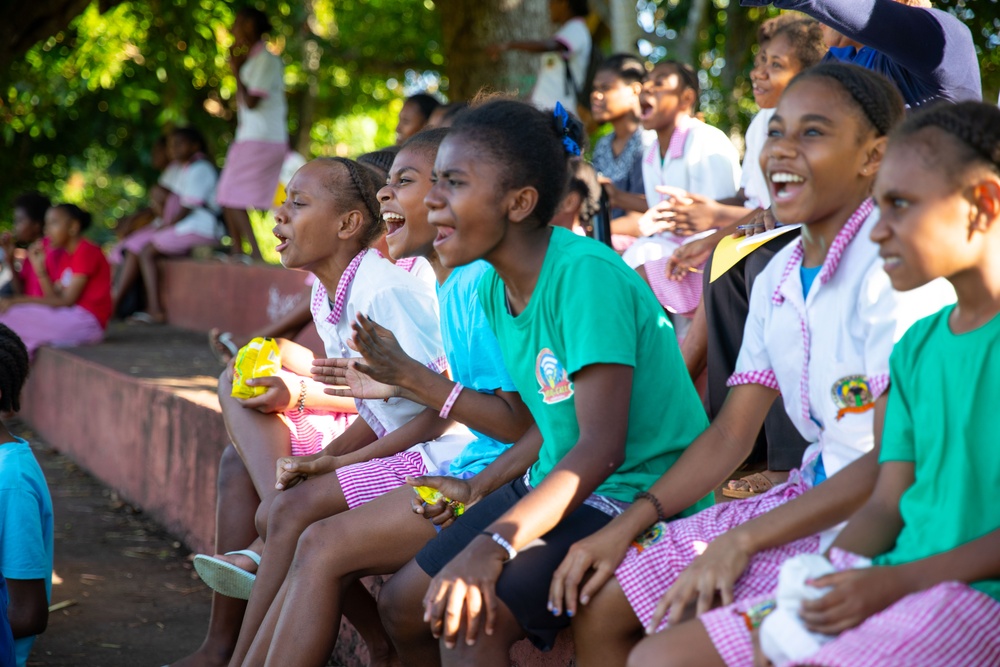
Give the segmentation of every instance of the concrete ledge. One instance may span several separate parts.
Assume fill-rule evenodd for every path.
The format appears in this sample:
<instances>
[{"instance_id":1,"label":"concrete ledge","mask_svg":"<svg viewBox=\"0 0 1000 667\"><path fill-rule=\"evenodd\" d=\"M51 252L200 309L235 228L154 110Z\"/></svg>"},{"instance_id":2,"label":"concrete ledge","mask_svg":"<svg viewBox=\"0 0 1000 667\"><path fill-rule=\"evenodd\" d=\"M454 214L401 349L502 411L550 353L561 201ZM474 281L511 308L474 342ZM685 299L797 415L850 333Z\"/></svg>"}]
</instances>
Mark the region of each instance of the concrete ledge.
<instances>
[{"instance_id":1,"label":"concrete ledge","mask_svg":"<svg viewBox=\"0 0 1000 667\"><path fill-rule=\"evenodd\" d=\"M202 336L161 327L155 332L156 342L142 340L151 332L119 327L110 331L109 340L101 345L64 350L45 348L38 351L22 400L22 416L41 436L131 503L146 512L195 551L211 550L214 540L217 471L220 455L228 440L215 391L220 366L210 354Z\"/></svg>"}]
</instances>

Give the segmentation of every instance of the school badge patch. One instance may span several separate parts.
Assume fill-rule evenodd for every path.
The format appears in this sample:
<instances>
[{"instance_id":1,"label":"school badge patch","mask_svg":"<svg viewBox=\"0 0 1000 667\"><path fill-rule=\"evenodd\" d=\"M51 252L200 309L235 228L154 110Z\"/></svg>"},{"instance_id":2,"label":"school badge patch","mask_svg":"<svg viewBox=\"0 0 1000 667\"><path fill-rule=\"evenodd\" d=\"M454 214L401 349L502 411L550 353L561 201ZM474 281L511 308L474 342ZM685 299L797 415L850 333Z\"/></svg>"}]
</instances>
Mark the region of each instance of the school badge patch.
<instances>
[{"instance_id":1,"label":"school badge patch","mask_svg":"<svg viewBox=\"0 0 1000 667\"><path fill-rule=\"evenodd\" d=\"M835 382L832 388L832 398L838 408L837 421L840 421L847 413L862 413L874 408L874 403L866 375L853 375L842 378Z\"/></svg>"},{"instance_id":2,"label":"school badge patch","mask_svg":"<svg viewBox=\"0 0 1000 667\"><path fill-rule=\"evenodd\" d=\"M569 379L564 367L549 348L544 348L539 353L536 360L536 377L540 387L539 393L543 396L543 403L552 404L566 400L572 396L574 392L572 383Z\"/></svg>"},{"instance_id":3,"label":"school badge patch","mask_svg":"<svg viewBox=\"0 0 1000 667\"><path fill-rule=\"evenodd\" d=\"M658 521L647 529L631 543L636 549L639 554L645 549L650 547L663 540L666 534L666 523L662 521Z\"/></svg>"}]
</instances>

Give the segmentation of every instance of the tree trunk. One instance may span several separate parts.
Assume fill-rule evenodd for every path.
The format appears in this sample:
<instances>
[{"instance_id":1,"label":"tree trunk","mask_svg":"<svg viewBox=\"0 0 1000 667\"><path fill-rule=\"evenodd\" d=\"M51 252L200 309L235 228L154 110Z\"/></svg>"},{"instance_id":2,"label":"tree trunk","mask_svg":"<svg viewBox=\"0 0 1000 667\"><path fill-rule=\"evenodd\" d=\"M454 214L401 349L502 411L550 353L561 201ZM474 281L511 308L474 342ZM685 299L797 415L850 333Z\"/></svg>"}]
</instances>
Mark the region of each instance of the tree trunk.
<instances>
[{"instance_id":1,"label":"tree trunk","mask_svg":"<svg viewBox=\"0 0 1000 667\"><path fill-rule=\"evenodd\" d=\"M625 53L638 54L638 40L646 36L638 24L636 0L610 0L610 10L608 22L611 28L612 44L612 53Z\"/></svg>"},{"instance_id":2,"label":"tree trunk","mask_svg":"<svg viewBox=\"0 0 1000 667\"><path fill-rule=\"evenodd\" d=\"M698 43L698 36L708 8L708 0L692 0L688 12L686 24L676 40L670 58L692 64L696 70L700 67Z\"/></svg>"},{"instance_id":3,"label":"tree trunk","mask_svg":"<svg viewBox=\"0 0 1000 667\"><path fill-rule=\"evenodd\" d=\"M523 98L530 92L539 64L539 55L507 51L496 61L492 61L483 50L488 45L504 41L549 38L555 30L548 17L548 0L450 0L442 6L441 16L446 73L449 81L448 95L451 100L469 100L482 89L514 93Z\"/></svg>"}]
</instances>

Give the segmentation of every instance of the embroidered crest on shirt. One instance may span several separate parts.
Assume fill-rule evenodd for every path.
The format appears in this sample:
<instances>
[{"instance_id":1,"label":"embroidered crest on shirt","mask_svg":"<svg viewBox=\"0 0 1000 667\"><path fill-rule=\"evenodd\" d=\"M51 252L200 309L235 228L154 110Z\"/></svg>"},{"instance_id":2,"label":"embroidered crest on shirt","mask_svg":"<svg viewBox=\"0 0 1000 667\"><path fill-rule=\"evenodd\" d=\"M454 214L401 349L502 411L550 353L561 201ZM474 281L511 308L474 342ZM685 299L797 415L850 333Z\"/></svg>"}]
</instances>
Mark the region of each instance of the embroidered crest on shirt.
<instances>
[{"instance_id":1,"label":"embroidered crest on shirt","mask_svg":"<svg viewBox=\"0 0 1000 667\"><path fill-rule=\"evenodd\" d=\"M539 352L536 362L536 377L540 386L540 393L545 404L554 404L570 398L574 392L572 384L565 369L561 363L550 349L544 348Z\"/></svg>"},{"instance_id":2,"label":"embroidered crest on shirt","mask_svg":"<svg viewBox=\"0 0 1000 667\"><path fill-rule=\"evenodd\" d=\"M632 546L634 546L639 553L663 540L666 534L666 522L660 521L652 525L632 542Z\"/></svg>"},{"instance_id":3,"label":"embroidered crest on shirt","mask_svg":"<svg viewBox=\"0 0 1000 667\"><path fill-rule=\"evenodd\" d=\"M840 421L847 413L862 413L874 408L874 402L867 377L863 375L851 375L837 380L833 385L831 394L834 402L838 406L837 420Z\"/></svg>"}]
</instances>

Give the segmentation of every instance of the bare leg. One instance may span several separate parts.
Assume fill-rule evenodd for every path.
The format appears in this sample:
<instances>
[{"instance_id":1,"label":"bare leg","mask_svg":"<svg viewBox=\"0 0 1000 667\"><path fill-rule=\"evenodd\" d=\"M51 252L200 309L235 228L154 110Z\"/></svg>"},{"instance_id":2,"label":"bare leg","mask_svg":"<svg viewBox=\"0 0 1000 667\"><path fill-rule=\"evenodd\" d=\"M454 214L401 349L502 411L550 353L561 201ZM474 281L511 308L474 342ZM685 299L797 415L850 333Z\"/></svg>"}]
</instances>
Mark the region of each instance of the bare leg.
<instances>
[{"instance_id":1,"label":"bare leg","mask_svg":"<svg viewBox=\"0 0 1000 667\"><path fill-rule=\"evenodd\" d=\"M725 663L717 652L702 623L695 619L678 625L644 639L633 649L628 658L627 667L680 667L684 666L709 667L724 667Z\"/></svg>"},{"instance_id":2,"label":"bare leg","mask_svg":"<svg viewBox=\"0 0 1000 667\"><path fill-rule=\"evenodd\" d=\"M285 491L279 492L271 504L267 522L268 532L262 557L234 654L233 664L241 664L258 632L288 573L300 537L313 523L348 510L347 504L335 472L309 479Z\"/></svg>"},{"instance_id":3,"label":"bare leg","mask_svg":"<svg viewBox=\"0 0 1000 667\"><path fill-rule=\"evenodd\" d=\"M306 664L323 664L334 648L341 612L345 613L362 635L369 647L372 665L392 665L392 650L380 620L367 609L361 619L348 608L346 597L353 586L367 601L368 608L374 600L357 579L366 575L394 572L408 562L435 533L429 522L411 511L410 500L412 493L408 488L390 492L354 510L314 523L302 534L284 587L272 606L254 644L254 649L269 653L269 662L278 663L292 651ZM259 662L252 651L247 662L254 664Z\"/></svg>"},{"instance_id":4,"label":"bare leg","mask_svg":"<svg viewBox=\"0 0 1000 667\"><path fill-rule=\"evenodd\" d=\"M233 240L232 255L238 255L243 254L243 242L244 238L248 241L251 251L251 256L255 259L262 259L262 255L253 232L248 212L242 209L225 208L224 217L228 231Z\"/></svg>"},{"instance_id":5,"label":"bare leg","mask_svg":"<svg viewBox=\"0 0 1000 667\"><path fill-rule=\"evenodd\" d=\"M509 654L511 646L526 635L517 620L503 601L497 599L496 622L493 634L487 635L481 632L475 644L471 646L459 639L453 648L448 648L442 639L439 644L442 667L463 667L467 665L473 665L485 667L507 667L510 663ZM465 623L463 622L459 634L460 639L465 633Z\"/></svg>"},{"instance_id":6,"label":"bare leg","mask_svg":"<svg viewBox=\"0 0 1000 667\"><path fill-rule=\"evenodd\" d=\"M624 667L630 651L643 637L643 627L633 611L616 579L612 577L600 590L586 606L578 607L578 613L572 622L577 661L580 667L600 666L605 667Z\"/></svg>"},{"instance_id":7,"label":"bare leg","mask_svg":"<svg viewBox=\"0 0 1000 667\"><path fill-rule=\"evenodd\" d=\"M216 551L220 553L242 548L256 537L254 517L258 499L249 475L235 450L230 446L224 450L220 464L218 487ZM207 635L197 651L172 664L172 667L220 667L228 663L237 640L246 602L214 593Z\"/></svg>"},{"instance_id":8,"label":"bare leg","mask_svg":"<svg viewBox=\"0 0 1000 667\"><path fill-rule=\"evenodd\" d=\"M422 601L432 579L412 559L392 577L383 588L378 599L379 613L387 632L390 636L402 663L410 667L431 667L441 664L441 657L438 643L431 634L429 627L423 620L424 611Z\"/></svg>"},{"instance_id":9,"label":"bare leg","mask_svg":"<svg viewBox=\"0 0 1000 667\"><path fill-rule=\"evenodd\" d=\"M120 303L125 294L138 278L140 274L139 259L136 255L128 251L124 251L124 258L120 267L115 288L113 292L112 301L112 313L117 312Z\"/></svg>"},{"instance_id":10,"label":"bare leg","mask_svg":"<svg viewBox=\"0 0 1000 667\"><path fill-rule=\"evenodd\" d=\"M163 321L165 317L159 298L158 285L158 274L156 264L156 258L161 255L151 243L143 248L139 255L139 264L143 279L146 295L146 312L156 321Z\"/></svg>"},{"instance_id":11,"label":"bare leg","mask_svg":"<svg viewBox=\"0 0 1000 667\"><path fill-rule=\"evenodd\" d=\"M231 396L232 379L227 369L219 378L219 401L231 441L247 469L259 497L262 508L258 513L258 517L266 515L271 503L279 491L275 489L275 466L277 459L291 453L290 435L286 426L277 415L261 413L255 410L245 408ZM258 530L262 531L267 526L258 525Z\"/></svg>"}]
</instances>

